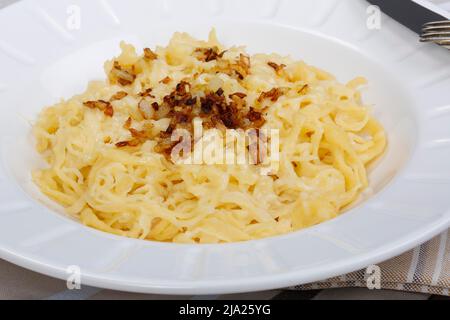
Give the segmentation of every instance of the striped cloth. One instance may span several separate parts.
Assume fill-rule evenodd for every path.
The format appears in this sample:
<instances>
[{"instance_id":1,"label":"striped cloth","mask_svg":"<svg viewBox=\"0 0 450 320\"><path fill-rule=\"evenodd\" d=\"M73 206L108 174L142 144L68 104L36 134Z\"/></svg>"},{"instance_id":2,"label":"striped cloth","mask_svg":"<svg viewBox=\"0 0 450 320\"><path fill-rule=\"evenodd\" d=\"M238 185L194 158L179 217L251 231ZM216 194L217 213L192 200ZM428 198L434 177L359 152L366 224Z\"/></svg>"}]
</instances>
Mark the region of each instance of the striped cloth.
<instances>
[{"instance_id":1,"label":"striped cloth","mask_svg":"<svg viewBox=\"0 0 450 320\"><path fill-rule=\"evenodd\" d=\"M114 299L145 299L149 300L162 299L192 299L196 300L211 299L234 299L238 300L257 299L267 300L278 299L295 299L299 300L314 299L411 299L419 300L430 299L449 299L450 279L450 234L448 230L446 232L417 248L391 260L379 264L381 275L381 290L367 290L366 285L366 272L363 270L317 283L304 285L291 288L252 293L216 296L164 296L128 293L83 286L81 290L68 290L65 282L41 275L0 260L0 299L40 299L63 300Z\"/></svg>"},{"instance_id":2,"label":"striped cloth","mask_svg":"<svg viewBox=\"0 0 450 320\"><path fill-rule=\"evenodd\" d=\"M420 246L391 260L379 264L381 275L381 288L386 289L426 293L449 296L450 282L450 235L448 230L439 236ZM299 286L292 288L298 290L306 290L323 289L345 287L367 287L367 274L366 270L360 270L349 274L316 283Z\"/></svg>"}]
</instances>

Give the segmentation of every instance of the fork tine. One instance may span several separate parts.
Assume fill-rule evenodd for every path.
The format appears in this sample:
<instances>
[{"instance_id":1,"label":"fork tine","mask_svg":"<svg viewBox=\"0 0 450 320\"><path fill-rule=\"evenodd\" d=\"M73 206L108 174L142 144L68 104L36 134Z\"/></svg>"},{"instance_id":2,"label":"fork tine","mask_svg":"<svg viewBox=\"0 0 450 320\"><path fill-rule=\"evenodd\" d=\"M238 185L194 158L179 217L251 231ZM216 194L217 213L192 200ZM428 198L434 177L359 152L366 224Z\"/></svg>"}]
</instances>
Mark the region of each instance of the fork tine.
<instances>
[{"instance_id":1,"label":"fork tine","mask_svg":"<svg viewBox=\"0 0 450 320\"><path fill-rule=\"evenodd\" d=\"M450 30L447 32L430 32L424 33L420 36L423 38L449 38L450 40Z\"/></svg>"},{"instance_id":2,"label":"fork tine","mask_svg":"<svg viewBox=\"0 0 450 320\"><path fill-rule=\"evenodd\" d=\"M422 29L422 33L420 39L421 42L433 42L441 46L450 50L450 20L440 21L430 22L423 25Z\"/></svg>"},{"instance_id":3,"label":"fork tine","mask_svg":"<svg viewBox=\"0 0 450 320\"><path fill-rule=\"evenodd\" d=\"M423 27L422 30L423 33L427 32L444 31L450 31L450 24L447 26L435 26Z\"/></svg>"},{"instance_id":4,"label":"fork tine","mask_svg":"<svg viewBox=\"0 0 450 320\"><path fill-rule=\"evenodd\" d=\"M420 40L420 42L435 42L440 44L445 43L450 44L450 37L445 38L437 37L432 37L424 38L426 37L421 37Z\"/></svg>"},{"instance_id":5,"label":"fork tine","mask_svg":"<svg viewBox=\"0 0 450 320\"><path fill-rule=\"evenodd\" d=\"M420 42L433 42L440 45L446 46L450 46L450 38L420 38Z\"/></svg>"},{"instance_id":6,"label":"fork tine","mask_svg":"<svg viewBox=\"0 0 450 320\"><path fill-rule=\"evenodd\" d=\"M450 20L442 20L444 21L439 21L429 22L424 24L423 27L428 27L445 26L450 26Z\"/></svg>"}]
</instances>

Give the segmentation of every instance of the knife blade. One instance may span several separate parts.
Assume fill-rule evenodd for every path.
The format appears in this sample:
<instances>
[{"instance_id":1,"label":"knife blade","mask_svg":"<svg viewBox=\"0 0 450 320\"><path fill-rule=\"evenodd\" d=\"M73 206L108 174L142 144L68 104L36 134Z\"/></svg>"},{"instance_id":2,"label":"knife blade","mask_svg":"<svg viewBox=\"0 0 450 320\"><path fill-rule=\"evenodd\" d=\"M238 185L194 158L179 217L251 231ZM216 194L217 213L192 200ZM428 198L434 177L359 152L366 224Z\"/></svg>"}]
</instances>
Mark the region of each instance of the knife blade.
<instances>
[{"instance_id":1,"label":"knife blade","mask_svg":"<svg viewBox=\"0 0 450 320\"><path fill-rule=\"evenodd\" d=\"M423 25L428 22L448 20L446 17L423 6L411 0L368 0L369 3L379 6L383 12L392 18L418 34L421 34Z\"/></svg>"}]
</instances>

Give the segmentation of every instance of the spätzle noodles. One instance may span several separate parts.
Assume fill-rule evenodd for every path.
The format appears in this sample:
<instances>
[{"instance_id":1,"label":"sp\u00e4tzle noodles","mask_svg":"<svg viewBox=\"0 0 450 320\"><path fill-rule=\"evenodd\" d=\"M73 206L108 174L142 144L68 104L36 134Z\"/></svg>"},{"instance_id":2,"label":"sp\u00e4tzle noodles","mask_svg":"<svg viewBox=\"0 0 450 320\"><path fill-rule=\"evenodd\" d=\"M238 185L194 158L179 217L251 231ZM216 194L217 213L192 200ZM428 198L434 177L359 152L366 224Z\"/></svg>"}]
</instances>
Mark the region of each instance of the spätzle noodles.
<instances>
[{"instance_id":1,"label":"sp\u00e4tzle noodles","mask_svg":"<svg viewBox=\"0 0 450 320\"><path fill-rule=\"evenodd\" d=\"M85 225L116 235L156 241L183 243L224 243L250 240L284 234L312 226L334 218L355 201L368 184L367 165L383 154L387 143L384 130L363 103L359 89L367 81L360 77L342 85L330 74L303 62L273 54L247 55L243 47L224 48L212 31L208 41L199 41L184 33L175 33L168 46L138 53L132 45L121 43L122 54L104 65L108 80L91 82L85 92L47 108L39 116L33 128L38 150L49 166L33 172L33 179L43 193L64 207ZM175 146L170 134L180 128L192 133L194 120L202 120L203 129L216 129L222 133L229 129L253 129L257 132L276 130L279 141L277 171L262 175L260 158L253 163L229 164L179 164L172 161L170 156ZM193 148L200 140L192 138Z\"/></svg>"}]
</instances>

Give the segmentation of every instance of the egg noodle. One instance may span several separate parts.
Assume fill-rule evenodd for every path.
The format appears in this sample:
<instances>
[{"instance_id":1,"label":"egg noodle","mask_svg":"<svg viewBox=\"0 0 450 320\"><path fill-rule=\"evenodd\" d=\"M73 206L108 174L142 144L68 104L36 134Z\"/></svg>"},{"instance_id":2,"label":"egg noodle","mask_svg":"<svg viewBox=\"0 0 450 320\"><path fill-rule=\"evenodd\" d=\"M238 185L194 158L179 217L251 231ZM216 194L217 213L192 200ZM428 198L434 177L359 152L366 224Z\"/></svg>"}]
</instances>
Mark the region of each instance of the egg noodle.
<instances>
[{"instance_id":1,"label":"egg noodle","mask_svg":"<svg viewBox=\"0 0 450 320\"><path fill-rule=\"evenodd\" d=\"M344 208L353 203L368 185L367 166L384 152L386 145L385 131L362 102L359 87L366 84L365 78L357 78L343 85L330 74L303 62L274 54L258 54L248 57L244 47L223 48L212 31L208 41L199 41L184 33L176 33L167 47L158 47L154 52L147 49L140 55L132 45L121 43L122 54L105 65L108 80L91 82L85 92L47 108L39 115L33 130L39 152L49 165L32 173L33 180L43 193L61 205L85 225L116 235L149 240L182 243L223 243L249 240L284 234L321 223L337 216ZM175 92L173 106L188 90L190 95L183 101L185 108L202 104L198 114L207 114L219 97L224 105L238 92L235 102L247 106L242 121L231 115L219 112L212 122L226 128L236 126L237 121L262 129L277 130L279 137L277 171L261 175L260 164L175 164L161 151L162 137L169 132L172 119L162 110L171 92ZM178 105L171 114L183 114ZM205 92L211 92L210 97L205 98ZM259 122L257 126L247 119Z\"/></svg>"}]
</instances>

